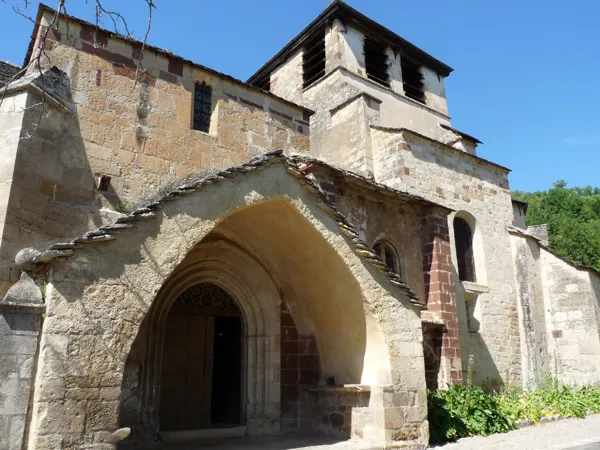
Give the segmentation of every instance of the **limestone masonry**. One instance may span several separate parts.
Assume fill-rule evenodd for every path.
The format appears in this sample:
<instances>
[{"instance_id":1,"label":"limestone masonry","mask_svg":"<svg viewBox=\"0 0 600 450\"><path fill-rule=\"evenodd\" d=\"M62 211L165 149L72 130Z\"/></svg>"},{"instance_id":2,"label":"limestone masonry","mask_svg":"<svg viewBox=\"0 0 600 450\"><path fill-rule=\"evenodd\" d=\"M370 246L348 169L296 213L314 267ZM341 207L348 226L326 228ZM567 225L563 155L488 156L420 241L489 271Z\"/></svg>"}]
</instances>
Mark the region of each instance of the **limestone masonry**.
<instances>
[{"instance_id":1,"label":"limestone masonry","mask_svg":"<svg viewBox=\"0 0 600 450\"><path fill-rule=\"evenodd\" d=\"M452 127L443 82L453 69L342 2L334 0L310 25L245 82L66 15L50 26L56 13L42 4L23 69L0 61L0 174L0 393L0 450L28 450L160 448L163 443L223 436L288 433L322 433L369 442L376 448L426 449L429 437L426 391L463 383L471 357L474 382L490 390L508 384L534 388L546 373L573 385L600 384L600 274L562 258L547 247L547 229L525 227L526 203L511 199L507 168L477 156L478 139Z\"/></svg>"}]
</instances>

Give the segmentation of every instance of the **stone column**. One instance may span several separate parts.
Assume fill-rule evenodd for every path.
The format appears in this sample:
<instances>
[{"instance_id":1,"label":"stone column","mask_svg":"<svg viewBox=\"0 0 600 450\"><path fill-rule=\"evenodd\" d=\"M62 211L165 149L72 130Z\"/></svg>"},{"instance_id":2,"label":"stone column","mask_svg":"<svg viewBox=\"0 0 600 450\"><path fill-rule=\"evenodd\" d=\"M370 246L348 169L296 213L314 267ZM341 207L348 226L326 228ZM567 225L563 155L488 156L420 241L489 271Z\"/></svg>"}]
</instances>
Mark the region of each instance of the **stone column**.
<instances>
[{"instance_id":1,"label":"stone column","mask_svg":"<svg viewBox=\"0 0 600 450\"><path fill-rule=\"evenodd\" d=\"M29 409L36 369L39 339L42 322L42 315L45 311L45 306L40 290L26 272L22 273L21 279L10 288L0 305L0 450L22 450L28 430Z\"/></svg>"},{"instance_id":2,"label":"stone column","mask_svg":"<svg viewBox=\"0 0 600 450\"><path fill-rule=\"evenodd\" d=\"M447 215L443 213L431 212L421 219L421 232L423 268L427 306L429 312L435 320L442 324L443 331L438 388L446 388L448 384L462 384L462 374L459 335L454 280L451 256L451 250Z\"/></svg>"}]
</instances>

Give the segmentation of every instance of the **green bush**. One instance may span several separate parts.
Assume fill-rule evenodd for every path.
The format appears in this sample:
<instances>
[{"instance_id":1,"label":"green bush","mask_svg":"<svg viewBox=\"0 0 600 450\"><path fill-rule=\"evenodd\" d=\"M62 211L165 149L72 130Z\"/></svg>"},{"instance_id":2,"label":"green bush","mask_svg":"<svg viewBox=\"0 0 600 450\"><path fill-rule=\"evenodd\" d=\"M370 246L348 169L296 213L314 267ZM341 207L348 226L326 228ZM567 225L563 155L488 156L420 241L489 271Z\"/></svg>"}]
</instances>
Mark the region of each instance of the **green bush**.
<instances>
[{"instance_id":1,"label":"green bush","mask_svg":"<svg viewBox=\"0 0 600 450\"><path fill-rule=\"evenodd\" d=\"M447 391L438 390L429 393L429 409L428 418L430 426L430 443L437 443L454 441L460 438L475 435L486 435L505 432L513 428L512 423L504 412L498 400L497 396L488 394L478 387L471 387L451 386Z\"/></svg>"},{"instance_id":2,"label":"green bush","mask_svg":"<svg viewBox=\"0 0 600 450\"><path fill-rule=\"evenodd\" d=\"M447 391L430 391L428 395L430 438L430 443L439 443L453 441L463 437L507 432L515 427L517 421L525 420L537 423L544 417L557 416L579 418L583 417L588 413L600 413L600 388L585 387L579 388L570 387L547 377L538 389L531 391L516 388L504 390L499 393L487 393L478 387L451 386Z\"/></svg>"}]
</instances>

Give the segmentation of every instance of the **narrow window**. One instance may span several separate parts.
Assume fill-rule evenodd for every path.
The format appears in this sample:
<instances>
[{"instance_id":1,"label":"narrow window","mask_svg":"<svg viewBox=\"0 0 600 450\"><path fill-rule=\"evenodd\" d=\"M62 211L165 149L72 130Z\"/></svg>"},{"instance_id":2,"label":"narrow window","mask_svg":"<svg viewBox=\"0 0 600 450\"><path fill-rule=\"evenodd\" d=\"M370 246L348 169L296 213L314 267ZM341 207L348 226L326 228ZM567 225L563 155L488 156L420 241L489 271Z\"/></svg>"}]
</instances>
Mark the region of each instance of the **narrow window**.
<instances>
[{"instance_id":1,"label":"narrow window","mask_svg":"<svg viewBox=\"0 0 600 450\"><path fill-rule=\"evenodd\" d=\"M375 243L373 247L374 252L375 252L390 270L398 274L402 278L401 268L399 260L398 254L392 245L388 242L383 240Z\"/></svg>"},{"instance_id":2,"label":"narrow window","mask_svg":"<svg viewBox=\"0 0 600 450\"><path fill-rule=\"evenodd\" d=\"M476 277L474 264L473 247L473 236L472 231L468 223L463 218L456 217L454 220L454 229L455 241L458 265L459 278L461 281L476 282Z\"/></svg>"},{"instance_id":3,"label":"narrow window","mask_svg":"<svg viewBox=\"0 0 600 450\"><path fill-rule=\"evenodd\" d=\"M212 108L212 87L204 82L195 84L194 101L193 129L207 133L209 133Z\"/></svg>"},{"instance_id":4,"label":"narrow window","mask_svg":"<svg viewBox=\"0 0 600 450\"><path fill-rule=\"evenodd\" d=\"M423 77L420 66L403 56L401 58L401 67L404 91L406 96L424 104L426 103L425 97Z\"/></svg>"},{"instance_id":5,"label":"narrow window","mask_svg":"<svg viewBox=\"0 0 600 450\"><path fill-rule=\"evenodd\" d=\"M380 43L368 37L365 37L364 42L364 48L365 62L367 77L385 86L389 87L388 62L388 57L386 51L386 47Z\"/></svg>"},{"instance_id":6,"label":"narrow window","mask_svg":"<svg viewBox=\"0 0 600 450\"><path fill-rule=\"evenodd\" d=\"M323 30L316 33L305 43L303 51L303 88L305 88L324 76L325 74L325 31Z\"/></svg>"}]
</instances>

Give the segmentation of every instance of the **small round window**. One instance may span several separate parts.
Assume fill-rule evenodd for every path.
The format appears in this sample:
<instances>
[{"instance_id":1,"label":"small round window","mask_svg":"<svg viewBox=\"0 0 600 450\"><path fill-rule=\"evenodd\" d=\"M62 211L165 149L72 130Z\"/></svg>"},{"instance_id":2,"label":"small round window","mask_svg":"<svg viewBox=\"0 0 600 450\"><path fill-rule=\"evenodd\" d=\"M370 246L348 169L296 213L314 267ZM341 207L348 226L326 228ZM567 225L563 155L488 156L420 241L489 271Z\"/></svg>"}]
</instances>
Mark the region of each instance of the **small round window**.
<instances>
[{"instance_id":1,"label":"small round window","mask_svg":"<svg viewBox=\"0 0 600 450\"><path fill-rule=\"evenodd\" d=\"M374 252L378 255L388 268L399 275L402 279L402 274L401 267L397 251L394 248L390 243L384 240L382 240L375 243L373 247Z\"/></svg>"}]
</instances>

